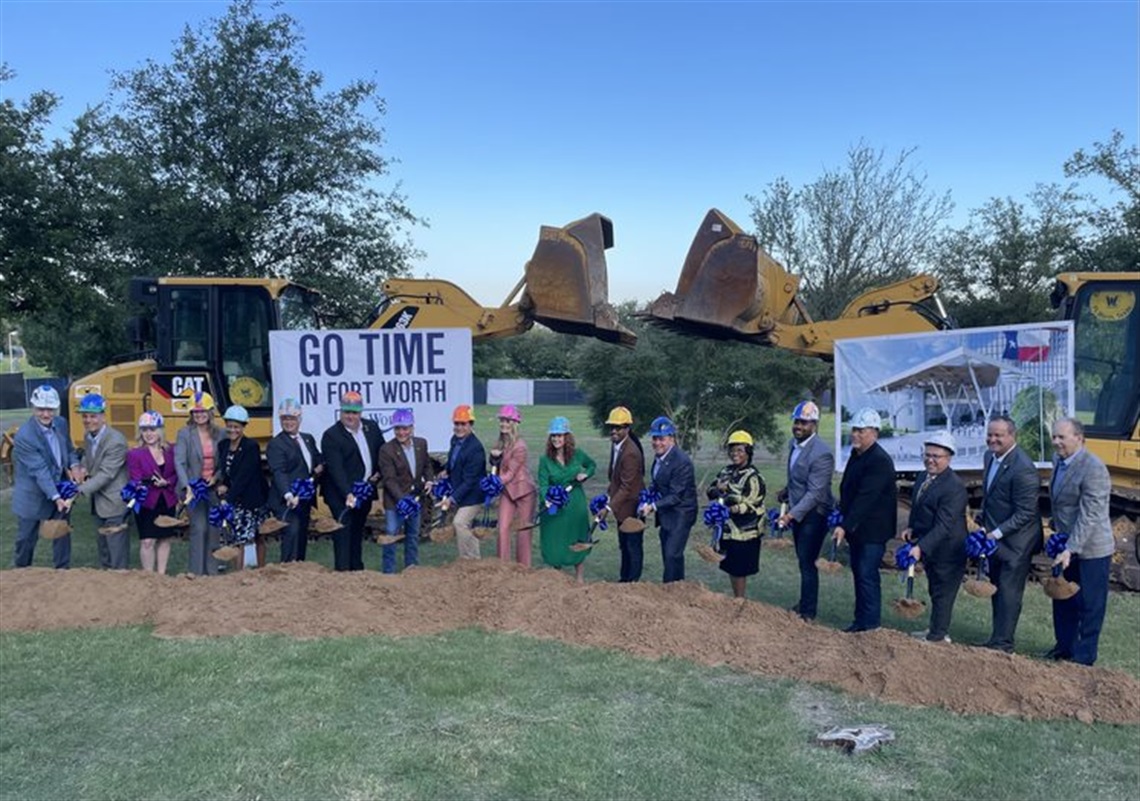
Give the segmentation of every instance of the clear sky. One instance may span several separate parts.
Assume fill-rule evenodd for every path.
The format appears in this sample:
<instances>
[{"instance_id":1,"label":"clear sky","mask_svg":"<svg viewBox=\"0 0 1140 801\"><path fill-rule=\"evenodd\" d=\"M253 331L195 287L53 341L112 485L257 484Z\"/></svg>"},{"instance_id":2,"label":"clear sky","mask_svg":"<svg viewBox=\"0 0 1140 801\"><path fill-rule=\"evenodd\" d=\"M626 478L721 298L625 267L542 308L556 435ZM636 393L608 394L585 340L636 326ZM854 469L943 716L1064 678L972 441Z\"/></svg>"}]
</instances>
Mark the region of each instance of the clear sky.
<instances>
[{"instance_id":1,"label":"clear sky","mask_svg":"<svg viewBox=\"0 0 1140 801\"><path fill-rule=\"evenodd\" d=\"M386 153L400 160L393 170L414 212L431 222L413 235L426 254L415 273L454 280L487 306L499 303L521 275L542 224L561 225L598 210L614 220L616 247L608 252L610 299L648 301L674 285L688 246L707 209L716 206L750 230L748 194L758 194L781 174L798 186L845 162L847 149L862 140L891 154L910 147L932 190L951 192L958 222L992 196L1023 198L1038 183L1063 182L1062 163L1073 152L1122 129L1129 143L1137 142L1140 2L1049 2L339 2L285 2L305 34L309 67L321 71L333 88L355 78L375 78L388 105ZM0 0L0 58L19 74L3 91L17 100L40 88L63 96L60 126L107 96L110 69L129 70L149 58L166 61L183 26L225 13L221 2L61 2Z\"/></svg>"}]
</instances>

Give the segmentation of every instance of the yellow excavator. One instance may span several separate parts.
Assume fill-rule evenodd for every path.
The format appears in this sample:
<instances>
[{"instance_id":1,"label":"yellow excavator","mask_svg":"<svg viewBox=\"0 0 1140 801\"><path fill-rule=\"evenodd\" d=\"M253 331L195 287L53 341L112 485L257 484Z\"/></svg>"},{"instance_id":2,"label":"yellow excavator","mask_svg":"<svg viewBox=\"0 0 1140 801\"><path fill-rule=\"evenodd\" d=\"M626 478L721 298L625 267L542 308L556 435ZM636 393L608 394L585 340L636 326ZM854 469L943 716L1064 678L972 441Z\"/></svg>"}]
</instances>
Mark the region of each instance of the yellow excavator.
<instances>
[{"instance_id":1,"label":"yellow excavator","mask_svg":"<svg viewBox=\"0 0 1140 801\"><path fill-rule=\"evenodd\" d=\"M953 327L937 297L938 280L925 274L864 293L850 303L835 320L814 321L798 294L800 278L789 273L721 211L709 210L689 249L675 292L666 293L651 303L643 315L651 322L687 335L744 341L831 360L835 339L933 331ZM1074 321L1075 339L1076 415L1085 425L1088 448L1106 462L1112 481L1111 511L1117 547L1113 562L1113 579L1131 590L1140 590L1140 406L1140 273L1084 273L1060 274L1051 297L1060 318ZM980 492L980 475L973 477L976 490Z\"/></svg>"},{"instance_id":2,"label":"yellow excavator","mask_svg":"<svg viewBox=\"0 0 1140 801\"><path fill-rule=\"evenodd\" d=\"M132 279L131 300L151 307L149 313L133 320L134 339L141 344L155 343L152 349L72 382L66 404L78 446L83 430L76 408L79 397L94 391L106 397L109 423L131 438L140 412L151 408L172 419L167 436L175 434L179 419L187 417L186 389L209 391L221 408L238 402L251 412L246 434L264 444L272 434L273 403L269 357L269 331L320 329L317 293L284 279L245 279L166 277ZM534 253L525 266L524 275L501 306L485 308L455 284L433 279L394 279L384 282L382 298L364 327L393 329L451 327L469 327L475 342L521 334L538 322L556 331L591 336L628 347L634 347L636 336L620 324L615 310L609 305L605 251L613 246L613 224L607 217L597 213L560 227L542 226Z\"/></svg>"}]
</instances>

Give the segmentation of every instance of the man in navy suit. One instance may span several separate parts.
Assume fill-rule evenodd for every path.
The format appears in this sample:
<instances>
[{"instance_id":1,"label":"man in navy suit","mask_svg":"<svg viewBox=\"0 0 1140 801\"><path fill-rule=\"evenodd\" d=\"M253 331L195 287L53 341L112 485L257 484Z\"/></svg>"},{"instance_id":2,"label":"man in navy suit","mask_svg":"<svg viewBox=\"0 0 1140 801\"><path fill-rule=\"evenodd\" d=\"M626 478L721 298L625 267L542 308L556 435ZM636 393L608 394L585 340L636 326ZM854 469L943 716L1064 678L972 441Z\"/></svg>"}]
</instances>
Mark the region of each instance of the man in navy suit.
<instances>
[{"instance_id":1,"label":"man in navy suit","mask_svg":"<svg viewBox=\"0 0 1140 801\"><path fill-rule=\"evenodd\" d=\"M659 531L664 568L662 582L667 583L684 580L684 553L691 529L697 518L697 502L694 469L690 457L675 445L676 427L668 417L658 417L650 425L650 434L655 457L651 471L653 488L660 497L655 503L641 506L639 513L643 515L654 511Z\"/></svg>"},{"instance_id":2,"label":"man in navy suit","mask_svg":"<svg viewBox=\"0 0 1140 801\"><path fill-rule=\"evenodd\" d=\"M996 416L988 423L986 440L988 449L983 470L983 497L981 511L981 523L989 539L997 540L998 550L989 560L990 577L997 590L992 597L993 622L992 635L982 646L1012 654L1014 647L1014 635L1021 611L1023 595L1033 555L1042 545L1042 535L1038 505L1040 481L1032 459L1016 443L1016 426L1008 416Z\"/></svg>"},{"instance_id":3,"label":"man in navy suit","mask_svg":"<svg viewBox=\"0 0 1140 801\"><path fill-rule=\"evenodd\" d=\"M59 393L49 385L42 385L33 391L31 399L34 414L18 431L14 439L13 459L15 474L11 509L18 520L13 563L16 568L31 566L42 520L64 518L70 510L72 501L62 499L56 484L66 479L81 479L78 455L72 445L66 421L57 416L60 406ZM70 567L71 539L69 535L53 540L53 562L56 569L66 569Z\"/></svg>"},{"instance_id":4,"label":"man in navy suit","mask_svg":"<svg viewBox=\"0 0 1140 801\"><path fill-rule=\"evenodd\" d=\"M817 405L809 400L797 405L792 414L792 441L789 454L786 488L777 495L779 502L791 504L776 524L792 528L801 581L799 602L791 609L803 619L812 621L817 613L819 579L816 565L827 531L827 518L834 504L831 484L835 461L833 452L817 434L820 413Z\"/></svg>"},{"instance_id":5,"label":"man in navy suit","mask_svg":"<svg viewBox=\"0 0 1140 801\"><path fill-rule=\"evenodd\" d=\"M319 478L324 470L323 458L313 435L301 431L302 409L298 401L290 396L279 404L278 415L282 430L270 440L266 447L266 460L271 476L271 487L268 506L278 518L285 517L285 526L280 535L281 562L305 561L310 514L316 499L302 500L292 492L293 482L299 479Z\"/></svg>"},{"instance_id":6,"label":"man in navy suit","mask_svg":"<svg viewBox=\"0 0 1140 801\"><path fill-rule=\"evenodd\" d=\"M446 470L446 475L452 486L452 494L443 500L441 506L446 513L453 505L456 509L454 521L459 559L479 559L481 555L479 543L472 530L475 518L481 509L484 495L479 485L486 474L486 460L485 449L473 432L475 418L470 405L460 405L453 410L453 429Z\"/></svg>"},{"instance_id":7,"label":"man in navy suit","mask_svg":"<svg viewBox=\"0 0 1140 801\"><path fill-rule=\"evenodd\" d=\"M912 491L912 504L907 528L903 533L903 539L913 543L910 555L923 561L931 599L930 628L911 635L929 642L950 643L948 632L954 605L965 571L966 513L968 494L964 484L950 466L957 445L949 431L935 431L927 434L924 440L923 459L926 473L917 478Z\"/></svg>"},{"instance_id":8,"label":"man in navy suit","mask_svg":"<svg viewBox=\"0 0 1140 801\"><path fill-rule=\"evenodd\" d=\"M368 481L374 485L379 482L378 453L385 440L382 433L375 421L362 419L363 399L359 392L349 391L342 396L340 419L324 432L320 449L325 459L325 478L322 485L322 493L333 517L345 525L334 534L334 566L337 571L363 571L363 533L372 502L358 499L351 491L357 481Z\"/></svg>"},{"instance_id":9,"label":"man in navy suit","mask_svg":"<svg viewBox=\"0 0 1140 801\"><path fill-rule=\"evenodd\" d=\"M1053 619L1056 644L1046 656L1092 666L1097 659L1099 636L1106 612L1111 561L1115 546L1109 513L1111 482L1106 465L1086 448L1083 423L1074 418L1061 418L1054 423L1052 432L1055 460L1051 490L1054 532L1069 534L1066 549L1055 558L1055 564L1062 567L1066 579L1079 584L1080 590L1071 598L1053 601Z\"/></svg>"},{"instance_id":10,"label":"man in navy suit","mask_svg":"<svg viewBox=\"0 0 1140 801\"><path fill-rule=\"evenodd\" d=\"M855 591L855 619L844 631L850 634L878 629L881 621L881 586L879 570L887 541L895 535L897 523L897 492L893 460L877 442L882 423L880 415L873 408L862 408L853 416L851 423L852 452L843 474L840 490L840 509L844 521L833 530L837 545L846 538L849 542Z\"/></svg>"}]
</instances>

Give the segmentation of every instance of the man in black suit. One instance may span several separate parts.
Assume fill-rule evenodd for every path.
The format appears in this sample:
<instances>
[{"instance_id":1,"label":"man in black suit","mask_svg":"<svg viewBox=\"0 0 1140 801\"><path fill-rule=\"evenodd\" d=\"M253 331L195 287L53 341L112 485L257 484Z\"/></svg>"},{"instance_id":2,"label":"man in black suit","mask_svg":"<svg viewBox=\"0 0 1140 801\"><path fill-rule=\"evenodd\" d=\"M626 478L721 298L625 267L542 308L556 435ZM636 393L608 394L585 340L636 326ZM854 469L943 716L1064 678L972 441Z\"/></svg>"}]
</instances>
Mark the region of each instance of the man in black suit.
<instances>
[{"instance_id":1,"label":"man in black suit","mask_svg":"<svg viewBox=\"0 0 1140 801\"><path fill-rule=\"evenodd\" d=\"M1013 653L1014 636L1022 605L1022 600L1033 554L1042 546L1041 518L1038 512L1039 477L1032 460L1016 443L1016 426L1008 416L997 416L990 420L987 429L987 452L983 474L983 498L981 510L981 523L989 538L998 542L998 550L989 560L990 577L997 590L992 597L993 621L992 634L982 647Z\"/></svg>"},{"instance_id":2,"label":"man in black suit","mask_svg":"<svg viewBox=\"0 0 1140 801\"><path fill-rule=\"evenodd\" d=\"M351 491L355 482L367 480L374 485L379 482L378 455L385 438L377 425L373 420L362 419L363 399L359 392L349 391L342 396L340 420L325 431L322 437L321 448L326 464L325 478L322 487L323 496L333 517L345 526L333 534L335 571L363 571L363 534L371 503L357 498Z\"/></svg>"},{"instance_id":3,"label":"man in black suit","mask_svg":"<svg viewBox=\"0 0 1140 801\"><path fill-rule=\"evenodd\" d=\"M927 631L912 632L912 636L931 642L951 642L948 633L954 604L965 573L966 510L968 495L964 484L949 466L957 446L949 431L935 431L925 438L923 457L926 474L914 484L908 528L903 532L903 538L912 543L911 556L922 560L927 577L931 602L930 625Z\"/></svg>"},{"instance_id":4,"label":"man in black suit","mask_svg":"<svg viewBox=\"0 0 1140 801\"><path fill-rule=\"evenodd\" d=\"M323 458L313 435L300 431L302 412L299 402L293 398L286 398L279 404L278 413L282 431L273 437L266 446L266 458L271 477L271 487L268 506L278 518L285 516L285 527L280 534L281 562L305 561L310 512L316 499L302 500L291 491L295 479L320 478L324 470Z\"/></svg>"},{"instance_id":5,"label":"man in black suit","mask_svg":"<svg viewBox=\"0 0 1140 801\"><path fill-rule=\"evenodd\" d=\"M660 495L656 503L642 506L638 512L643 515L654 511L659 531L664 566L662 582L667 583L684 580L684 553L691 529L697 518L697 499L693 464L688 455L675 446L676 427L668 417L660 417L651 422L650 433L655 458L652 469L652 487Z\"/></svg>"},{"instance_id":6,"label":"man in black suit","mask_svg":"<svg viewBox=\"0 0 1140 801\"><path fill-rule=\"evenodd\" d=\"M840 545L845 538L849 541L855 592L855 620L844 631L850 633L879 629L881 618L881 587L879 570L887 541L895 535L897 524L897 493L894 462L877 441L882 422L879 413L870 407L859 410L851 420L852 453L846 465L841 482L839 507L843 517L842 524L833 529L836 543Z\"/></svg>"}]
</instances>

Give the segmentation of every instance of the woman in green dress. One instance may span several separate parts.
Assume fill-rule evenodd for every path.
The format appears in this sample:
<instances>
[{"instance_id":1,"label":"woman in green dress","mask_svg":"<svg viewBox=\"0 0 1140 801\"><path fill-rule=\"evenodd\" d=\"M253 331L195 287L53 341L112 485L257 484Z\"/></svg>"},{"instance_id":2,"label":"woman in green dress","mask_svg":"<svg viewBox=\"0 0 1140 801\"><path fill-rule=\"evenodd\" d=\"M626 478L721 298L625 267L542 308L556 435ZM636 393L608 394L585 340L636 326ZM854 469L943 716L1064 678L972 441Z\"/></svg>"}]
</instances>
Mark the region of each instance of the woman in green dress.
<instances>
[{"instance_id":1,"label":"woman in green dress","mask_svg":"<svg viewBox=\"0 0 1140 801\"><path fill-rule=\"evenodd\" d=\"M589 520L588 503L582 484L595 474L596 464L588 454L578 450L567 418L559 416L552 419L549 427L546 452L540 459L538 472L539 494L545 508L541 515L541 552L544 563L553 567L574 566L577 583L584 583L584 561L590 550L572 550L570 546L575 543L588 541L589 535ZM553 487L568 488L568 499L554 514L548 498L548 490Z\"/></svg>"}]
</instances>

